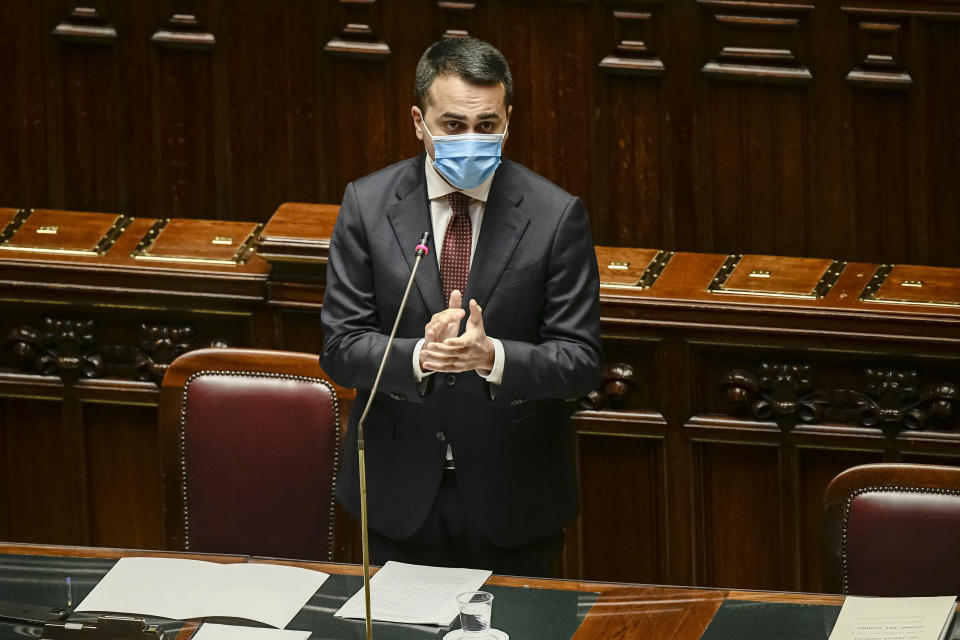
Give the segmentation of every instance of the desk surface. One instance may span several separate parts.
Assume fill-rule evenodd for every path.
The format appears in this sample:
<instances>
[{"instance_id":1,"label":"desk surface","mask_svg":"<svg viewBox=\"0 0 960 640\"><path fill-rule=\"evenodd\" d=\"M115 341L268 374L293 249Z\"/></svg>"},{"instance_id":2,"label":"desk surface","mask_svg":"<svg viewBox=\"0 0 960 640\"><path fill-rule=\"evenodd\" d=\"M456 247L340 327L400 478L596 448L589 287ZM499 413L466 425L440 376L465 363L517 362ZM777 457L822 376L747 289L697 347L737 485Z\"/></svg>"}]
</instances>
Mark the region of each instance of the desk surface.
<instances>
[{"instance_id":1,"label":"desk surface","mask_svg":"<svg viewBox=\"0 0 960 640\"><path fill-rule=\"evenodd\" d=\"M613 640L631 638L668 638L672 640L698 640L722 604L743 601L838 605L843 602L841 596L691 588L616 584L494 576L485 584L506 590L512 588L544 589L592 595L587 598L564 598L564 606L574 608L561 614L575 616L582 620L573 638L577 640ZM64 558L64 564L76 563L79 558L103 559L101 563L84 564L89 570L89 580L74 580L74 606L111 566L110 560L121 557L143 555L190 558L221 562L270 562L316 569L337 576L350 576L341 580L355 582L362 571L360 567L351 565L281 561L241 556L220 556L149 551L66 547L0 543L0 554L19 556L43 556ZM197 620L173 628L176 640L188 640L197 627ZM393 632L379 636L393 638L417 638L432 634L441 637L446 630L437 629L435 633ZM18 586L17 599L28 601L39 592L35 589ZM63 607L65 600L37 603ZM0 599L14 599L8 591ZM514 630L513 638L520 640L521 634Z\"/></svg>"}]
</instances>

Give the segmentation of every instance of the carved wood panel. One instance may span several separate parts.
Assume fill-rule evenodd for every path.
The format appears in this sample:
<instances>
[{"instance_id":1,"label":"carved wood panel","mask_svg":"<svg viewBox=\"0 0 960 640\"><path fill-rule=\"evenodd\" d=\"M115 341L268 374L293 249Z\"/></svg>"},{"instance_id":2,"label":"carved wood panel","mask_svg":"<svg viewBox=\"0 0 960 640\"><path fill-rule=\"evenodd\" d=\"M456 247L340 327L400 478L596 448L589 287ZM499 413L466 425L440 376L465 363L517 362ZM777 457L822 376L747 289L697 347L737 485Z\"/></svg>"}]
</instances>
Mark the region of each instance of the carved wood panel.
<instances>
[{"instance_id":1,"label":"carved wood panel","mask_svg":"<svg viewBox=\"0 0 960 640\"><path fill-rule=\"evenodd\" d=\"M4 529L0 534L5 540L65 544L82 544L84 540L81 524L78 520L78 509L74 502L74 488L77 484L69 458L64 448L63 409L55 388L47 391L47 399L19 397L6 390L0 398L0 410L3 430L0 448L3 458L0 492L4 499L2 507Z\"/></svg>"},{"instance_id":2,"label":"carved wood panel","mask_svg":"<svg viewBox=\"0 0 960 640\"><path fill-rule=\"evenodd\" d=\"M216 44L216 36L202 24L195 13L182 11L171 14L162 26L150 36L150 40L155 46L163 48L211 50Z\"/></svg>"},{"instance_id":3,"label":"carved wood panel","mask_svg":"<svg viewBox=\"0 0 960 640\"><path fill-rule=\"evenodd\" d=\"M698 532L699 545L707 545L696 578L714 584L746 580L756 589L773 582L794 590L820 590L820 525L823 493L832 476L847 467L868 462L947 458L957 454L957 352L919 344L902 353L882 352L880 345L866 338L846 341L844 349L799 348L799 339L781 335L774 342L766 339L691 344L692 379L700 382L683 429L704 471L694 479L697 487L720 479L727 486L756 486L755 499L767 507L733 515L711 510L710 499L721 499L710 488L703 488L703 503L694 504L694 512L704 512L704 529ZM745 523L741 552L750 547L762 559L754 566L749 559L735 567L722 552L731 542L736 521ZM714 460L723 470L721 475L708 465ZM737 455L743 465L729 463ZM766 479L755 476L763 468ZM759 486L763 481L777 490Z\"/></svg>"},{"instance_id":4,"label":"carved wood panel","mask_svg":"<svg viewBox=\"0 0 960 640\"><path fill-rule=\"evenodd\" d=\"M908 132L909 149L919 160L910 164L911 186L908 193L911 205L910 228L907 232L911 254L917 256L916 262L939 262L938 255L960 243L960 227L942 222L948 211L956 211L960 203L960 196L952 178L940 169L957 163L957 150L956 141L960 139L960 122L950 114L956 114L960 108L960 68L957 64L956 46L960 39L960 22L932 20L922 22L922 29L913 21L906 25L923 34L923 46L915 42L913 49L916 56L922 49L922 58L915 60L913 67L919 70L914 73L915 86L913 90L917 104L909 115L916 120Z\"/></svg>"},{"instance_id":5,"label":"carved wood panel","mask_svg":"<svg viewBox=\"0 0 960 640\"><path fill-rule=\"evenodd\" d=\"M664 19L659 14L655 19L653 14L662 12L660 2L645 7L632 5L624 9L610 9L610 16L614 23L613 51L604 57L598 65L607 71L660 76L665 72L665 66L656 51L662 46L657 24Z\"/></svg>"},{"instance_id":6,"label":"carved wood panel","mask_svg":"<svg viewBox=\"0 0 960 640\"><path fill-rule=\"evenodd\" d=\"M224 195L215 188L219 175L226 170L225 121L215 113L216 75L212 48L171 48L163 45L171 44L168 39L160 42L154 41L151 69L154 104L151 127L163 142L160 146L157 161L157 207L164 217L211 218L227 218L225 205L220 200Z\"/></svg>"},{"instance_id":7,"label":"carved wood panel","mask_svg":"<svg viewBox=\"0 0 960 640\"><path fill-rule=\"evenodd\" d=\"M474 21L474 12L478 0L437 0L437 5L442 14L442 19L445 26L442 37L458 37L471 35L471 27Z\"/></svg>"},{"instance_id":8,"label":"carved wood panel","mask_svg":"<svg viewBox=\"0 0 960 640\"><path fill-rule=\"evenodd\" d=\"M652 583L664 583L667 578L667 531L665 525L666 458L662 438L664 425L649 424L644 430L649 433L615 433L623 427L616 425L611 432L603 431L608 425L602 418L583 416L576 420L576 440L582 504L581 512L574 526L568 528L567 549L577 552L573 559L568 552L565 575L590 575L600 580ZM650 435L649 431L660 431L660 437ZM608 552L611 548L619 549L615 555Z\"/></svg>"},{"instance_id":9,"label":"carved wood panel","mask_svg":"<svg viewBox=\"0 0 960 640\"><path fill-rule=\"evenodd\" d=\"M134 406L98 403L83 403L80 408L84 428L84 448L86 464L86 491L88 496L89 532L87 543L95 546L161 549L165 547L163 516L162 475L157 454L156 411L155 405ZM118 459L136 462L118 465Z\"/></svg>"},{"instance_id":10,"label":"carved wood panel","mask_svg":"<svg viewBox=\"0 0 960 640\"><path fill-rule=\"evenodd\" d=\"M4 471L0 476L0 498L4 498L0 523L0 536L12 540L68 544L163 548L162 481L156 443L156 410L160 381L170 361L186 351L208 345L250 345L255 338L249 314L222 317L172 314L156 308L149 317L143 310L123 312L116 303L100 309L93 308L65 310L64 305L12 304L7 300L0 316L0 449Z\"/></svg>"},{"instance_id":11,"label":"carved wood panel","mask_svg":"<svg viewBox=\"0 0 960 640\"><path fill-rule=\"evenodd\" d=\"M605 365L604 378L600 386L580 402L582 408L591 410L638 411L650 410L660 406L660 400L664 387L662 381L658 379L657 374L660 369L660 341L646 336L642 338L626 336L622 333L605 335L604 351Z\"/></svg>"},{"instance_id":12,"label":"carved wood panel","mask_svg":"<svg viewBox=\"0 0 960 640\"><path fill-rule=\"evenodd\" d=\"M223 104L214 105L215 118L224 131L226 186L223 205L228 212L243 208L252 214L246 219L265 222L281 202L317 202L331 198L333 177L329 172L338 164L332 151L331 118L328 78L321 71L318 61L325 32L304 29L302 25L321 24L325 10L321 3L305 1L273 3L246 2L229 2L229 10L221 13L218 24L228 40L219 44L214 60L221 56L224 62L214 65L216 86L223 86L226 104L237 105L225 113ZM218 182L223 183L225 177L217 176ZM239 74L234 70L249 70Z\"/></svg>"},{"instance_id":13,"label":"carved wood panel","mask_svg":"<svg viewBox=\"0 0 960 640\"><path fill-rule=\"evenodd\" d=\"M697 463L694 471L695 495L694 513L702 513L702 521L694 523L697 533L698 583L718 586L739 585L763 589L784 583L784 553L781 522L782 514L775 506L783 503L780 486L781 468L778 447L706 443L699 443L695 448Z\"/></svg>"},{"instance_id":14,"label":"carved wood panel","mask_svg":"<svg viewBox=\"0 0 960 640\"><path fill-rule=\"evenodd\" d=\"M203 339L197 336L195 324L188 322L158 323L149 321L134 323L135 331L133 335L113 321L99 322L89 317L43 315L21 324L2 325L6 332L0 339L0 365L4 369L34 375L55 376L66 386L74 386L79 380L112 378L142 381L159 385L170 363L178 356L191 350L207 346L232 346L230 340L218 337ZM246 343L232 327L228 332L234 335L233 345Z\"/></svg>"},{"instance_id":15,"label":"carved wood panel","mask_svg":"<svg viewBox=\"0 0 960 640\"><path fill-rule=\"evenodd\" d=\"M809 148L805 141L809 131L809 111L807 89L799 88L712 80L705 84L700 113L703 125L699 133L704 148L701 174L705 197L701 201L698 216L702 223L698 234L700 242L711 245L715 251L729 253L739 246L750 252L761 246L773 246L777 255L805 256L814 253L812 239L804 223L810 204L806 193L810 159Z\"/></svg>"},{"instance_id":16,"label":"carved wood panel","mask_svg":"<svg viewBox=\"0 0 960 640\"><path fill-rule=\"evenodd\" d=\"M63 209L69 201L76 209L117 211L124 208L127 177L122 156L121 123L123 114L120 63L117 52L118 35L111 12L91 6L75 5L69 11L61 13L59 8L47 6L48 14L59 19L51 33L55 41L49 48L46 72L51 81L46 84L46 114L47 166L43 168L50 178L50 205Z\"/></svg>"},{"instance_id":17,"label":"carved wood panel","mask_svg":"<svg viewBox=\"0 0 960 640\"><path fill-rule=\"evenodd\" d=\"M337 24L341 25L339 34L328 42L324 47L325 51L334 55L361 58L382 59L390 56L390 47L378 34L382 32L381 23L381 5L379 0L338 0Z\"/></svg>"},{"instance_id":18,"label":"carved wood panel","mask_svg":"<svg viewBox=\"0 0 960 640\"><path fill-rule=\"evenodd\" d=\"M809 5L798 5L759 3L732 3L710 0L699 0L706 14L708 40L713 55L701 70L708 78L750 82L808 84L814 79L807 62L808 42L807 16L813 7Z\"/></svg>"}]
</instances>

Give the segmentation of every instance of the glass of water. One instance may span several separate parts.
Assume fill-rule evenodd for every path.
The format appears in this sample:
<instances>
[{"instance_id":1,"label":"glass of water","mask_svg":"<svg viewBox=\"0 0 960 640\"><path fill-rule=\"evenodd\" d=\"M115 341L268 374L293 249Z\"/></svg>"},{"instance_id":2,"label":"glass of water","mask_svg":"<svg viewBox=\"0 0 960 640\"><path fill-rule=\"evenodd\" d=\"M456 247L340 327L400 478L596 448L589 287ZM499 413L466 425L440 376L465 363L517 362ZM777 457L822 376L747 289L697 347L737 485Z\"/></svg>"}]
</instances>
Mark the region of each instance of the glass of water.
<instances>
[{"instance_id":1,"label":"glass of water","mask_svg":"<svg viewBox=\"0 0 960 640\"><path fill-rule=\"evenodd\" d=\"M492 609L493 596L490 592L476 591L462 593L457 596L461 626L463 630L462 639L477 640L489 637Z\"/></svg>"}]
</instances>

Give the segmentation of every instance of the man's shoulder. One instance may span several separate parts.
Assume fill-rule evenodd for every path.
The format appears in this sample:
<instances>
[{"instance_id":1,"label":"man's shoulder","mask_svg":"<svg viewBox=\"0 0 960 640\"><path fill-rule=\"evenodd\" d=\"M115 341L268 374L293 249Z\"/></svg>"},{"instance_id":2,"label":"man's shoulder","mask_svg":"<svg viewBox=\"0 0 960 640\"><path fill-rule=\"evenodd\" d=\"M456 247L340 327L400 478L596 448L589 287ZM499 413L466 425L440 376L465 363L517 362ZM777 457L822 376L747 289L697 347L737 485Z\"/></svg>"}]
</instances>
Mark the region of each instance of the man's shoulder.
<instances>
[{"instance_id":1,"label":"man's shoulder","mask_svg":"<svg viewBox=\"0 0 960 640\"><path fill-rule=\"evenodd\" d=\"M397 184L404 179L412 179L416 177L418 166L422 175L423 157L422 153L421 155L405 159L373 172L357 179L353 183L358 190L369 191L378 191Z\"/></svg>"},{"instance_id":2,"label":"man's shoulder","mask_svg":"<svg viewBox=\"0 0 960 640\"><path fill-rule=\"evenodd\" d=\"M506 158L502 159L503 168L507 170L516 179L525 181L533 185L546 191L553 191L572 197L571 195L553 182L524 165L520 163Z\"/></svg>"},{"instance_id":3,"label":"man's shoulder","mask_svg":"<svg viewBox=\"0 0 960 640\"><path fill-rule=\"evenodd\" d=\"M539 206L548 208L565 207L575 196L554 183L547 178L537 173L523 165L505 158L503 164L504 174L508 181L507 187L518 191L523 194L524 200L533 200Z\"/></svg>"}]
</instances>

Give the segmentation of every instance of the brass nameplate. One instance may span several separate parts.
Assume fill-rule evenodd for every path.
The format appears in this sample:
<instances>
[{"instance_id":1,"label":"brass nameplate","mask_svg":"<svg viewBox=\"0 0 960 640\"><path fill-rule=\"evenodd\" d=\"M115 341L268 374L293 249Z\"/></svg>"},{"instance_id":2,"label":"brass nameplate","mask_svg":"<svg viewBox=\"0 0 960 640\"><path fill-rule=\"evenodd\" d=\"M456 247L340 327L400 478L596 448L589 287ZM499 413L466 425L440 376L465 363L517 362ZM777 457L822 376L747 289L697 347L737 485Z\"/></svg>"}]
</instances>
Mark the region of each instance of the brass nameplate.
<instances>
[{"instance_id":1,"label":"brass nameplate","mask_svg":"<svg viewBox=\"0 0 960 640\"><path fill-rule=\"evenodd\" d=\"M771 271L767 270L752 270L748 277L755 278L771 278Z\"/></svg>"},{"instance_id":2,"label":"brass nameplate","mask_svg":"<svg viewBox=\"0 0 960 640\"><path fill-rule=\"evenodd\" d=\"M630 262L618 262L610 262L607 266L608 269L615 270L628 270L630 266Z\"/></svg>"},{"instance_id":3,"label":"brass nameplate","mask_svg":"<svg viewBox=\"0 0 960 640\"><path fill-rule=\"evenodd\" d=\"M59 227L57 226L40 226L36 231L37 234L42 234L55 235L58 233Z\"/></svg>"},{"instance_id":4,"label":"brass nameplate","mask_svg":"<svg viewBox=\"0 0 960 640\"><path fill-rule=\"evenodd\" d=\"M923 281L919 280L906 280L901 283L901 286L908 287L914 287L919 288L923 286Z\"/></svg>"},{"instance_id":5,"label":"brass nameplate","mask_svg":"<svg viewBox=\"0 0 960 640\"><path fill-rule=\"evenodd\" d=\"M211 244L218 245L225 245L229 246L233 245L233 237L217 236L211 241Z\"/></svg>"}]
</instances>

